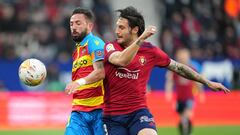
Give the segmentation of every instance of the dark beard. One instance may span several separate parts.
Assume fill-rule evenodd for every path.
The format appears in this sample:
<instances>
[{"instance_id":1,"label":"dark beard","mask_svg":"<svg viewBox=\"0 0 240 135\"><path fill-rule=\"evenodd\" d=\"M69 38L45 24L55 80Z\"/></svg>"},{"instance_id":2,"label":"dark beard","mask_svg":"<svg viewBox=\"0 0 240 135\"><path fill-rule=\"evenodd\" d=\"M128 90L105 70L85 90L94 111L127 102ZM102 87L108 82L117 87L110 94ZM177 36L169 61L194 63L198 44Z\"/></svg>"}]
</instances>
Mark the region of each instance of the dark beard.
<instances>
[{"instance_id":1,"label":"dark beard","mask_svg":"<svg viewBox=\"0 0 240 135\"><path fill-rule=\"evenodd\" d=\"M72 36L72 38L75 42L79 43L86 37L87 33L87 31L83 31L82 33L78 34L78 36Z\"/></svg>"},{"instance_id":2,"label":"dark beard","mask_svg":"<svg viewBox=\"0 0 240 135\"><path fill-rule=\"evenodd\" d=\"M123 42L118 44L124 48L128 47L132 42L132 40L131 39L127 39Z\"/></svg>"}]
</instances>

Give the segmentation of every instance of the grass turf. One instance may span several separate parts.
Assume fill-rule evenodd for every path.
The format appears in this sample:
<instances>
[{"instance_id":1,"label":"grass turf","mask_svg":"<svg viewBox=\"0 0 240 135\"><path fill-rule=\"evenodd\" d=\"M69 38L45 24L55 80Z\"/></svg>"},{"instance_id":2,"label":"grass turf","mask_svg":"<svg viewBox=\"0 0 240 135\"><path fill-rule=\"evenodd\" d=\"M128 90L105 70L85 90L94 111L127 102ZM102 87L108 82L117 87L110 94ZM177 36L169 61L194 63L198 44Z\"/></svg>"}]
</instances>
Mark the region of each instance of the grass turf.
<instances>
[{"instance_id":1,"label":"grass turf","mask_svg":"<svg viewBox=\"0 0 240 135\"><path fill-rule=\"evenodd\" d=\"M192 135L240 135L240 125L238 126L208 126L194 127ZM179 135L177 128L170 127L172 128L158 128L158 134L161 135Z\"/></svg>"},{"instance_id":2,"label":"grass turf","mask_svg":"<svg viewBox=\"0 0 240 135\"><path fill-rule=\"evenodd\" d=\"M207 126L195 127L192 135L240 135L240 125L238 126ZM0 130L0 135L64 135L64 130L16 130L6 131ZM176 128L172 127L162 127L158 128L158 134L161 135L178 135L178 132Z\"/></svg>"}]
</instances>

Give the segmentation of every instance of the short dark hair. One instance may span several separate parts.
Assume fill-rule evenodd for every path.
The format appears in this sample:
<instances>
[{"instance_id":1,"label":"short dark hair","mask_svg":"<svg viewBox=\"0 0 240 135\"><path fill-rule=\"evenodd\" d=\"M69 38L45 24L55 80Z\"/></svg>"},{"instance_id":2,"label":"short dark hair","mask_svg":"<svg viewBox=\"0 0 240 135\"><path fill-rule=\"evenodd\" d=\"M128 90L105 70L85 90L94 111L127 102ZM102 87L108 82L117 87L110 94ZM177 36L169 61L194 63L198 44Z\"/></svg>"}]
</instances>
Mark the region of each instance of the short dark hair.
<instances>
[{"instance_id":1,"label":"short dark hair","mask_svg":"<svg viewBox=\"0 0 240 135\"><path fill-rule=\"evenodd\" d=\"M120 16L118 16L126 19L127 19L130 27L133 28L137 26L139 27L138 36L139 36L144 32L145 28L145 22L142 14L137 11L137 9L131 6L128 7L124 8L126 9L120 9L115 11L120 12Z\"/></svg>"},{"instance_id":2,"label":"short dark hair","mask_svg":"<svg viewBox=\"0 0 240 135\"><path fill-rule=\"evenodd\" d=\"M74 10L72 13L72 15L79 14L84 14L87 18L89 20L92 22L96 21L95 20L95 17L92 11L88 9L79 7L75 9Z\"/></svg>"}]
</instances>

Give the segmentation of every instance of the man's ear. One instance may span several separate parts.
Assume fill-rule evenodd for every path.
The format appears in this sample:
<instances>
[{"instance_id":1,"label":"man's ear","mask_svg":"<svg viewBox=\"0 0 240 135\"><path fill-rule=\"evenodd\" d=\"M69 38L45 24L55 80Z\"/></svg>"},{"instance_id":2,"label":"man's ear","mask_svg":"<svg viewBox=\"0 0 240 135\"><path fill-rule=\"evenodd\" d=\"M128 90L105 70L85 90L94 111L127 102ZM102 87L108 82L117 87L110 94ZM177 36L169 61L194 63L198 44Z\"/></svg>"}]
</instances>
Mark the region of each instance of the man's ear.
<instances>
[{"instance_id":1,"label":"man's ear","mask_svg":"<svg viewBox=\"0 0 240 135\"><path fill-rule=\"evenodd\" d=\"M139 30L139 27L137 26L132 29L132 33L137 34Z\"/></svg>"},{"instance_id":2,"label":"man's ear","mask_svg":"<svg viewBox=\"0 0 240 135\"><path fill-rule=\"evenodd\" d=\"M94 24L95 23L89 22L88 24L88 28L90 31L93 30Z\"/></svg>"}]
</instances>

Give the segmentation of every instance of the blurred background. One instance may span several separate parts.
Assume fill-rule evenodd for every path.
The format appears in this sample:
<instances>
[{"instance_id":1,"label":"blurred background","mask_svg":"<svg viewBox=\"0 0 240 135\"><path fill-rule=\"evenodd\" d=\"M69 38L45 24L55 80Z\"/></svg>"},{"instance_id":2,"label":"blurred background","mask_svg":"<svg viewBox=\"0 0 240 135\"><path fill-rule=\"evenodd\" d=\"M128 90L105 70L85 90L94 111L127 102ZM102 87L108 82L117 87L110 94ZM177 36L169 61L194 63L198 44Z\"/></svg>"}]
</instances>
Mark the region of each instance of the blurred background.
<instances>
[{"instance_id":1,"label":"blurred background","mask_svg":"<svg viewBox=\"0 0 240 135\"><path fill-rule=\"evenodd\" d=\"M66 96L62 93L67 83L71 80L71 54L75 45L71 38L69 27L69 18L74 8L79 6L92 9L96 16L96 23L94 33L103 38L106 42L114 40L114 25L117 15L114 10L128 6L135 6L144 16L146 21L146 25L156 25L160 31L149 40L165 51L173 59L177 49L185 47L189 49L196 69L208 79L220 82L232 90L231 94L227 95L211 93L206 87L206 102L200 105L196 100L196 117L195 124L201 126L220 126L240 126L240 107L239 109L240 98L240 0L134 0L45 0L1 0L0 3L0 130L31 129L57 129L57 134L63 134L64 127L71 109L71 97ZM149 105L155 117L159 127L163 127L167 126L174 127L177 121L177 116L174 110L173 103L166 102L164 98L165 69L156 68L152 72L148 85L149 91L148 98ZM44 62L47 68L47 77L44 83L36 87L28 87L20 82L18 76L18 68L21 62L29 58L36 58ZM240 130L234 131L230 129L225 132L227 134L239 134Z\"/></svg>"}]
</instances>

